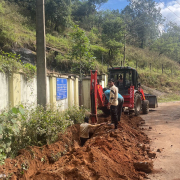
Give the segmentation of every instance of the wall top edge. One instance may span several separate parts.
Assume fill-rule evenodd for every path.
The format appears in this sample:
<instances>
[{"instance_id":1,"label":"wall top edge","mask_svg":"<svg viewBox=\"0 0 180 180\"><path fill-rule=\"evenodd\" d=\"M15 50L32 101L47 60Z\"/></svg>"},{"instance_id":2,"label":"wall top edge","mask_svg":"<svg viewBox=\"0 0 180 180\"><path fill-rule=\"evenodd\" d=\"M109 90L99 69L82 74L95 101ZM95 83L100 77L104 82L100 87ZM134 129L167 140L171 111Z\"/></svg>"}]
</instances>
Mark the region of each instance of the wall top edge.
<instances>
[{"instance_id":1,"label":"wall top edge","mask_svg":"<svg viewBox=\"0 0 180 180\"><path fill-rule=\"evenodd\" d=\"M69 79L68 78L74 79L79 78L79 76L74 74L66 74L52 73L47 73L47 77L54 77L65 78ZM12 73L14 74L17 74L24 75L25 73L21 71L17 72ZM2 74L8 75L8 73L0 72Z\"/></svg>"},{"instance_id":2,"label":"wall top edge","mask_svg":"<svg viewBox=\"0 0 180 180\"><path fill-rule=\"evenodd\" d=\"M64 74L52 72L53 73L47 73L47 76L58 77L64 77L69 78L67 77L79 78L79 76L74 74L68 74L64 73Z\"/></svg>"}]
</instances>

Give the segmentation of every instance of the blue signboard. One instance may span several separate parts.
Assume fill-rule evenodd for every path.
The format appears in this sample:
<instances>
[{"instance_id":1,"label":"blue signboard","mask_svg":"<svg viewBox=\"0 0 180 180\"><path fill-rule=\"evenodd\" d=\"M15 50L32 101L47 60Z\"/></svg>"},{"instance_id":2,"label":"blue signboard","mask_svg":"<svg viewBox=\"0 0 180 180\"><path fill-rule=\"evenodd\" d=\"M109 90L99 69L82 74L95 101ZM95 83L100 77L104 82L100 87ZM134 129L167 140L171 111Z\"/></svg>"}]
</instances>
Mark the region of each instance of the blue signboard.
<instances>
[{"instance_id":1,"label":"blue signboard","mask_svg":"<svg viewBox=\"0 0 180 180\"><path fill-rule=\"evenodd\" d=\"M57 101L60 100L68 98L67 97L67 79L57 78L56 83L56 99Z\"/></svg>"}]
</instances>

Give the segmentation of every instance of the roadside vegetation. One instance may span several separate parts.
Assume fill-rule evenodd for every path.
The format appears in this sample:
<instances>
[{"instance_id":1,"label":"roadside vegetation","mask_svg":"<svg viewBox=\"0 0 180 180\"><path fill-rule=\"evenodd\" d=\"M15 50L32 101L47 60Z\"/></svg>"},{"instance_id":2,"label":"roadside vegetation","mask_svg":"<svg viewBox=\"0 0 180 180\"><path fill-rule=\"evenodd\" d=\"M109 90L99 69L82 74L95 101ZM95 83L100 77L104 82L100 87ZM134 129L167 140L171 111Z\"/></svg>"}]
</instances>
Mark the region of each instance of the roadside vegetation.
<instances>
[{"instance_id":1,"label":"roadside vegetation","mask_svg":"<svg viewBox=\"0 0 180 180\"><path fill-rule=\"evenodd\" d=\"M166 31L160 36L158 27L165 22L160 14L160 10L156 8L156 3L152 0L143 0L139 1L129 0L130 4L121 11L115 10L99 11L98 7L109 0L86 0L82 1L78 0L46 0L46 32L47 54L47 61L48 69L63 73L74 73L83 76L88 75L91 69L97 69L99 73L106 73L108 67L115 66L120 66L124 60L124 66L130 66L137 69L140 77L141 84L165 93L165 95L158 97L160 101L180 100L180 67L179 63L180 51L180 27L173 23L166 24ZM15 107L9 111L5 111L0 114L0 161L2 164L5 158L16 156L19 150L28 146L40 146L55 142L58 137L58 133L64 132L67 127L75 123L81 123L86 109L74 107L67 110L61 113L55 110L45 110L41 107L25 109L22 105L18 107ZM0 56L0 72L6 73L19 72L24 73L27 79L31 79L36 74L36 66L28 63L24 64L21 62L20 57L15 54L11 53L13 49L24 47L34 51L36 50L35 23L36 0L29 1L17 0L0 0L0 47L1 51Z\"/></svg>"},{"instance_id":2,"label":"roadside vegetation","mask_svg":"<svg viewBox=\"0 0 180 180\"><path fill-rule=\"evenodd\" d=\"M125 9L120 12L118 10L99 11L95 8L108 0L96 1L78 1L53 0L51 1L46 1L46 40L48 49L47 54L47 61L48 69L63 73L64 72L74 73L83 76L89 74L91 69L97 69L99 73L106 73L108 67L121 65L122 60L125 66L130 66L137 69L140 76L141 83L152 88L156 88L160 91L165 91L174 97L179 94L180 90L179 81L179 72L180 68L179 61L179 46L178 39L180 38L179 33L179 26L173 23L166 24L167 31L159 37L157 26L160 22L165 24L165 22L162 18L159 10L155 9L155 2L151 0L147 2L150 7L150 11L156 13L156 18L150 14L148 16L144 6L145 0L141 1L139 5L134 1L130 1L130 3ZM17 71L25 72L27 79L31 79L35 75L36 67L30 64L25 64L21 63L20 58L14 54L10 53L12 49L24 47L34 51L36 50L35 23L35 0L30 3L19 0L0 0L0 11L1 15L0 24L0 45L1 49L0 62L0 71L6 73L19 72ZM125 53L126 57L124 61L124 47L126 41L126 49ZM63 6L64 8L60 10L58 7ZM135 14L138 10L139 15ZM50 12L53 7L54 11ZM148 21L149 25L145 26ZM162 64L163 66L163 75L162 72ZM131 19L135 16L135 20Z\"/></svg>"},{"instance_id":3,"label":"roadside vegetation","mask_svg":"<svg viewBox=\"0 0 180 180\"><path fill-rule=\"evenodd\" d=\"M141 78L141 82L146 85L163 91L166 87L171 90L180 91L179 80L179 73L180 67L178 57L179 57L178 50L179 46L178 39L180 38L178 29L180 27L173 23L166 24L166 31L159 38L158 23L165 23L161 16L160 10L155 8L156 4L153 0L144 0L139 3L129 0L130 4L126 7L121 12L117 10L97 11L96 7L100 6L109 0L79 1L51 0L53 1L46 1L46 39L48 51L47 52L47 61L48 69L63 73L66 72L85 75L89 74L91 69L97 69L99 73L106 73L108 67L121 65L122 60L125 66L130 66L136 68L136 65ZM0 46L3 51L8 52L15 48L25 47L33 51L36 51L35 34L35 11L36 5L34 0L30 2L25 2L21 0L0 0L0 11L1 15L0 24ZM28 70L27 77L31 78L35 72L35 67L29 64L23 65L15 55L9 54L11 57L1 55L0 72L10 72L19 70L24 71ZM124 59L124 47L126 41L126 58ZM149 9L145 8L145 4L150 7ZM162 75L162 63L164 68ZM146 11L153 12L148 14ZM156 16L151 15L154 13Z\"/></svg>"},{"instance_id":4,"label":"roadside vegetation","mask_svg":"<svg viewBox=\"0 0 180 180\"><path fill-rule=\"evenodd\" d=\"M29 63L23 64L21 61L20 56L15 55L17 54L10 53L6 53L2 51L0 53L0 72L4 73L8 73L10 75L13 73L19 73L19 72L23 73L27 80L29 80L33 78L34 77L35 77L36 70L36 66L33 65Z\"/></svg>"},{"instance_id":5,"label":"roadside vegetation","mask_svg":"<svg viewBox=\"0 0 180 180\"><path fill-rule=\"evenodd\" d=\"M85 115L86 109L82 108L72 107L63 112L59 112L58 110L52 110L48 108L47 110L40 106L36 108L32 107L26 107L26 109L23 105L19 105L21 106L15 107L8 111L1 112L0 117L0 163L2 164L7 157L15 157L20 149L23 149L29 146L42 146L46 144L50 144L58 140L59 133L63 133L68 127L74 124L82 123Z\"/></svg>"}]
</instances>

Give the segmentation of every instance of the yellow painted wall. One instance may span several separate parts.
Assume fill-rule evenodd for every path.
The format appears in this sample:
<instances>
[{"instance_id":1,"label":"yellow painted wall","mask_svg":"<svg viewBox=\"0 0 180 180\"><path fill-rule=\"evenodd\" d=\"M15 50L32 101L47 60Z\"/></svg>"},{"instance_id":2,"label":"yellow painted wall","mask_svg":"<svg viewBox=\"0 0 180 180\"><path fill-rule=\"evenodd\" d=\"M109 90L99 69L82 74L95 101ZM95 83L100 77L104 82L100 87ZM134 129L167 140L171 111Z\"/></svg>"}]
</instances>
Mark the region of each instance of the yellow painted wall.
<instances>
[{"instance_id":1,"label":"yellow painted wall","mask_svg":"<svg viewBox=\"0 0 180 180\"><path fill-rule=\"evenodd\" d=\"M47 89L48 87L49 91L49 96L46 98L49 98L50 107L54 109L58 109L57 108L61 111L63 111L69 107L74 106L74 105L79 106L79 86L78 77L70 76L56 74L52 74L50 75L52 76L48 77L49 81ZM7 90L8 95L8 99L6 98L7 103L12 107L16 106L22 103L28 103L28 98L33 98L25 94L30 92L29 88L28 91L29 92L26 92L27 88L23 88L23 86L25 87L27 86L26 81L22 76L21 74L17 74L13 73L8 79L7 77L7 83L9 84L9 88ZM56 78L66 78L68 81L68 95L66 99L61 100L57 101L56 98ZM36 91L37 85L33 80L33 92L34 92L33 97L34 99L32 100L36 101L37 99ZM29 82L28 86L31 86L31 82ZM35 89L35 93L34 90L34 88Z\"/></svg>"},{"instance_id":2,"label":"yellow painted wall","mask_svg":"<svg viewBox=\"0 0 180 180\"><path fill-rule=\"evenodd\" d=\"M79 106L79 81L77 77L75 78L74 87L74 104L75 106Z\"/></svg>"},{"instance_id":3,"label":"yellow painted wall","mask_svg":"<svg viewBox=\"0 0 180 180\"><path fill-rule=\"evenodd\" d=\"M80 99L82 99L82 104L83 104L85 108L89 108L89 110L91 105L90 102L91 104L90 95L90 83L91 79L89 78L85 78L87 79L83 79L82 82L82 91L83 89L82 96L84 96ZM107 87L108 81L108 75L104 75L104 77L100 79L102 79L103 80L99 83L101 84L103 88Z\"/></svg>"},{"instance_id":4,"label":"yellow painted wall","mask_svg":"<svg viewBox=\"0 0 180 180\"><path fill-rule=\"evenodd\" d=\"M50 104L51 108L56 109L56 77L50 77Z\"/></svg>"},{"instance_id":5,"label":"yellow painted wall","mask_svg":"<svg viewBox=\"0 0 180 180\"><path fill-rule=\"evenodd\" d=\"M83 103L84 107L90 109L90 79L84 79L82 82L82 87L83 91L82 95L83 93Z\"/></svg>"},{"instance_id":6,"label":"yellow painted wall","mask_svg":"<svg viewBox=\"0 0 180 180\"><path fill-rule=\"evenodd\" d=\"M70 76L68 79L68 106L70 107L74 106L75 99L74 98L74 82L75 84L74 80L75 81L73 77Z\"/></svg>"},{"instance_id":7,"label":"yellow painted wall","mask_svg":"<svg viewBox=\"0 0 180 180\"><path fill-rule=\"evenodd\" d=\"M21 79L20 74L17 74L13 73L9 78L9 103L11 107L13 107L19 105L21 102Z\"/></svg>"}]
</instances>

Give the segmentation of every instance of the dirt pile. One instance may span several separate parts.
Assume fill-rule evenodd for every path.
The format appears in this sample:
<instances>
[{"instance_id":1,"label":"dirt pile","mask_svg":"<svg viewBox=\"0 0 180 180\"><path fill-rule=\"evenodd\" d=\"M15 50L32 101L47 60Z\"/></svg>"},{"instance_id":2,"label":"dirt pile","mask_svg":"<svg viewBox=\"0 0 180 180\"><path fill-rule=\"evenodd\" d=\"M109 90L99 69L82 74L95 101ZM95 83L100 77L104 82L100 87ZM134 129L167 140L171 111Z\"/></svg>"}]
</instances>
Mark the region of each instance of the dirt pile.
<instances>
[{"instance_id":1,"label":"dirt pile","mask_svg":"<svg viewBox=\"0 0 180 180\"><path fill-rule=\"evenodd\" d=\"M150 166L144 168L150 168L148 172L150 172L152 168L152 164L149 159L147 151L148 147L149 139L138 127L142 120L140 117L129 117L123 115L122 119L118 126L118 130L112 130L112 127L108 125L104 125L97 128L94 132L92 138L87 141L84 147L79 147L79 125L75 125L69 128L65 134L59 136L59 141L51 145L47 145L42 147L30 147L25 150L20 150L20 155L13 160L9 159L6 160L6 164L0 168L0 174L10 175L13 180L19 179L46 180L109 180L134 179L142 179L147 175L143 171L144 171L142 166L139 172L136 167L138 163L147 165L149 162ZM110 118L99 117L99 122L108 121Z\"/></svg>"}]
</instances>

